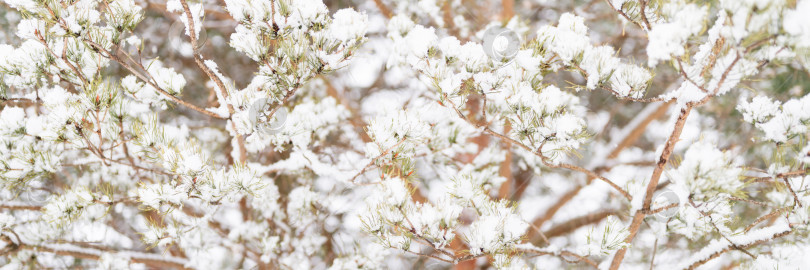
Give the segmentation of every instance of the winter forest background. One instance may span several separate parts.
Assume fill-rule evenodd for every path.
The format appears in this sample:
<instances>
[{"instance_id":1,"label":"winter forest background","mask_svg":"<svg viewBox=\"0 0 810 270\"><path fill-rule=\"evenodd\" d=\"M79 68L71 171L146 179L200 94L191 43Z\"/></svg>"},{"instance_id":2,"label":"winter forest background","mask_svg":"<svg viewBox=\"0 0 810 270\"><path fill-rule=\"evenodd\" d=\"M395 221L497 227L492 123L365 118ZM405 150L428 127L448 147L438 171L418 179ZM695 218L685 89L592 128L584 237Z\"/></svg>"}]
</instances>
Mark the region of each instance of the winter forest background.
<instances>
[{"instance_id":1,"label":"winter forest background","mask_svg":"<svg viewBox=\"0 0 810 270\"><path fill-rule=\"evenodd\" d=\"M810 0L482 0L2 0L0 12L0 269L685 269L798 269L810 266L810 171Z\"/></svg>"}]
</instances>

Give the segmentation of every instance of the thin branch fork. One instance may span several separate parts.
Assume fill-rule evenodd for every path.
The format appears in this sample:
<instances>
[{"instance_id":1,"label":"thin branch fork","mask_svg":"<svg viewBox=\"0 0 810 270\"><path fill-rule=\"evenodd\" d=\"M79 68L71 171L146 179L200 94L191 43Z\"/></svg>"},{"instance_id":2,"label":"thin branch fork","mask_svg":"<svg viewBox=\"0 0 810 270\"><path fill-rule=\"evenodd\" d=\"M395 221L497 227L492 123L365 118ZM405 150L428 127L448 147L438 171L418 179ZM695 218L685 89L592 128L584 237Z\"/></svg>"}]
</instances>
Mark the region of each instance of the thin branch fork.
<instances>
[{"instance_id":1,"label":"thin branch fork","mask_svg":"<svg viewBox=\"0 0 810 270\"><path fill-rule=\"evenodd\" d=\"M539 249L535 248L525 248L517 247L516 251L537 256L555 256L560 258L570 263L580 262L584 262L594 268L598 269L598 264L592 260L586 257L567 250L563 250L552 252ZM566 258L564 257L573 257L577 259L572 261Z\"/></svg>"},{"instance_id":2,"label":"thin branch fork","mask_svg":"<svg viewBox=\"0 0 810 270\"><path fill-rule=\"evenodd\" d=\"M666 205L659 208L647 210L645 213L647 215L653 215L667 210L673 208L677 207L681 204L677 203L671 203L673 204Z\"/></svg>"},{"instance_id":3,"label":"thin branch fork","mask_svg":"<svg viewBox=\"0 0 810 270\"><path fill-rule=\"evenodd\" d=\"M227 89L224 83L219 76L216 75L214 71L204 64L204 61L199 51L198 38L197 40L196 30L192 14L186 0L180 0L182 6L188 22L189 34L190 39L193 50L193 55L195 62L199 67L211 80L215 82L220 91L220 93L224 98L228 97ZM228 103L227 106L230 114L234 114L234 109L232 104Z\"/></svg>"},{"instance_id":4,"label":"thin branch fork","mask_svg":"<svg viewBox=\"0 0 810 270\"><path fill-rule=\"evenodd\" d=\"M407 216L405 212L401 208L397 208L403 216L408 224L410 228L409 231L411 233L419 239L423 240L428 245L435 250L440 252L440 253L452 258L454 263L456 262L456 258L454 254L441 248L437 247L437 245L427 238L420 234L416 231L416 228Z\"/></svg>"},{"instance_id":5,"label":"thin branch fork","mask_svg":"<svg viewBox=\"0 0 810 270\"><path fill-rule=\"evenodd\" d=\"M145 76L141 74L114 54L108 51L102 46L94 42L87 37L83 37L82 40L99 52L103 52L107 55L105 57L109 58L117 62L123 66L137 77L151 86L157 91L175 102L191 109L215 118L224 119L225 118L187 102L169 93L157 85L152 77L147 71ZM54 19L65 29L69 29L64 21L60 18L56 17L55 13L46 5L46 7ZM118 50L122 52L131 59L127 53L123 52L118 46ZM82 76L81 72L76 75ZM78 72L75 68L73 72ZM86 80L82 80L87 84ZM65 62L70 65L66 60Z\"/></svg>"},{"instance_id":6,"label":"thin branch fork","mask_svg":"<svg viewBox=\"0 0 810 270\"><path fill-rule=\"evenodd\" d=\"M507 136L496 132L487 126L478 124L470 120L459 110L452 100L448 98L444 93L444 97L452 107L452 108L457 114L461 118L470 124L476 127L481 128L486 132L496 137L509 143L520 147L541 158L541 159L546 166L553 168L564 168L584 173L591 177L599 179L605 182L615 189L627 199L632 201L632 196L627 192L610 180L592 171L578 166L564 163L558 164L552 164L547 161L548 157L542 155L540 148L536 151L522 143Z\"/></svg>"},{"instance_id":7,"label":"thin branch fork","mask_svg":"<svg viewBox=\"0 0 810 270\"><path fill-rule=\"evenodd\" d=\"M627 243L631 243L640 229L641 224L646 216L645 212L650 210L650 206L652 201L652 197L658 186L658 183L665 167L668 162L670 157L684 127L687 119L692 109L708 102L712 97L716 96L733 68L742 57L738 52L735 58L729 65L721 76L714 90L701 100L689 102L682 108L674 126L673 131L667 140L656 167L652 175L648 184L641 210L636 212L629 228L630 233L626 240ZM617 270L619 267L627 251L627 246L617 251L611 263L610 270ZM772 37L769 36L763 40L757 42L745 48L745 53L763 44Z\"/></svg>"},{"instance_id":8,"label":"thin branch fork","mask_svg":"<svg viewBox=\"0 0 810 270\"><path fill-rule=\"evenodd\" d=\"M142 74L131 65L121 58L97 44L89 40L84 40L92 47L106 54L108 58L118 63L142 81L153 87L160 94L165 96L176 103L213 118L220 119L228 119L224 117L185 101L169 93L157 85L153 77L147 72L143 72L147 75ZM118 51L131 59L131 57L119 47L117 47Z\"/></svg>"},{"instance_id":9,"label":"thin branch fork","mask_svg":"<svg viewBox=\"0 0 810 270\"><path fill-rule=\"evenodd\" d=\"M810 173L809 171L805 170L796 170L798 171L794 171L782 173L777 174L773 176L758 177L754 177L751 181L758 182L766 182L770 180L788 177L800 176L804 176Z\"/></svg>"},{"instance_id":10,"label":"thin branch fork","mask_svg":"<svg viewBox=\"0 0 810 270\"><path fill-rule=\"evenodd\" d=\"M638 22L632 19L622 10L623 6L623 5L618 8L617 8L613 5L611 0L605 0L605 1L609 6L623 17L628 21L633 23L640 27L640 28L644 30L648 30L650 28L645 28L645 26Z\"/></svg>"},{"instance_id":11,"label":"thin branch fork","mask_svg":"<svg viewBox=\"0 0 810 270\"><path fill-rule=\"evenodd\" d=\"M682 61L680 58L676 58L677 62L679 68L678 69L682 77L683 77L688 81L694 85L704 93L708 93L709 92L706 88L701 85L697 83L690 77L685 73Z\"/></svg>"},{"instance_id":12,"label":"thin branch fork","mask_svg":"<svg viewBox=\"0 0 810 270\"><path fill-rule=\"evenodd\" d=\"M66 55L66 50L68 45L67 41L67 37L65 37L61 59L63 60L65 64L69 66L74 73L76 73L77 77L81 79L83 83L83 87L87 87L88 82L81 72L78 71L77 68L68 61ZM44 5L49 13L60 25L64 30L70 29L67 25L63 18L58 17L52 9L48 5ZM55 57L57 57L55 53L51 50L44 38L38 30L35 30L35 34L43 45L47 48L50 53Z\"/></svg>"},{"instance_id":13,"label":"thin branch fork","mask_svg":"<svg viewBox=\"0 0 810 270\"><path fill-rule=\"evenodd\" d=\"M381 154L374 158L359 172L349 180L349 182L354 183L358 177L362 175L369 169L381 158L385 156L389 153L394 149L398 147L403 143L404 143L407 138L405 137L398 142L392 146L387 149L384 150Z\"/></svg>"},{"instance_id":14,"label":"thin branch fork","mask_svg":"<svg viewBox=\"0 0 810 270\"><path fill-rule=\"evenodd\" d=\"M785 184L792 195L794 199L794 208L797 204L799 207L803 207L803 206L798 196L794 190L787 177L783 177L785 178L782 178Z\"/></svg>"},{"instance_id":15,"label":"thin branch fork","mask_svg":"<svg viewBox=\"0 0 810 270\"><path fill-rule=\"evenodd\" d=\"M35 34L40 42L47 50L53 57L61 59L76 75L82 82L82 87L86 87L90 84L80 71L68 60L65 52L67 48L67 38L65 37L65 41L63 47L63 51L61 57L56 54L50 47L44 38L39 32L38 30L35 30Z\"/></svg>"},{"instance_id":16,"label":"thin branch fork","mask_svg":"<svg viewBox=\"0 0 810 270\"><path fill-rule=\"evenodd\" d=\"M744 250L748 248L756 246L787 235L793 232L792 230L789 230L776 234L772 237L768 239L762 239L746 245L731 245L721 250L711 254L710 256L702 260L693 263L686 268L690 270L695 269L700 266L710 261L731 250Z\"/></svg>"},{"instance_id":17,"label":"thin branch fork","mask_svg":"<svg viewBox=\"0 0 810 270\"><path fill-rule=\"evenodd\" d=\"M584 226L596 223L610 216L618 214L618 211L610 209L612 210L605 210L587 214L569 220L561 223L555 226L544 232L545 237L552 237L561 236L571 232Z\"/></svg>"},{"instance_id":18,"label":"thin branch fork","mask_svg":"<svg viewBox=\"0 0 810 270\"><path fill-rule=\"evenodd\" d=\"M592 171L578 166L565 163L555 164L548 162L546 157L541 154L541 149L536 152L541 158L542 162L547 166L551 168L564 168L584 173L589 176L601 180L609 185L614 189L624 196L627 200L632 201L632 196L626 191L612 181Z\"/></svg>"},{"instance_id":19,"label":"thin branch fork","mask_svg":"<svg viewBox=\"0 0 810 270\"><path fill-rule=\"evenodd\" d=\"M689 199L689 204L694 208L705 218L709 219L709 223L719 235L729 243L732 248L739 250L752 258L757 258L749 252L742 246L737 244L724 234L716 224L710 214L700 209L690 197Z\"/></svg>"},{"instance_id":20,"label":"thin branch fork","mask_svg":"<svg viewBox=\"0 0 810 270\"><path fill-rule=\"evenodd\" d=\"M646 26L648 30L651 29L651 26L646 14L646 10L647 2L646 0L638 0L640 3L640 11L642 20Z\"/></svg>"},{"instance_id":21,"label":"thin branch fork","mask_svg":"<svg viewBox=\"0 0 810 270\"><path fill-rule=\"evenodd\" d=\"M189 35L193 51L193 58L198 66L217 86L221 95L225 99L227 99L228 93L226 86L220 77L209 67L205 63L199 51L199 48L193 16L186 0L180 0L182 6L184 10L188 24ZM245 163L247 160L247 151L245 147L245 142L244 137L240 134L236 133L235 135L237 142L239 154L239 159L241 163ZM229 118L231 118L235 112L233 105L225 100L221 101L226 103L229 114ZM232 128L236 128L235 123L231 122Z\"/></svg>"},{"instance_id":22,"label":"thin branch fork","mask_svg":"<svg viewBox=\"0 0 810 270\"><path fill-rule=\"evenodd\" d=\"M653 112L639 116L644 118L633 125L636 121L632 121L625 129L630 130L627 134L607 156L606 159L612 159L617 157L622 150L632 145L640 137L647 126L654 120L662 116L673 102L669 101L661 104ZM562 207L573 199L584 186L585 185L579 185L561 196L554 205L547 209L543 215L532 222L533 226L540 227L554 216ZM534 239L533 242L539 241L535 231L529 231L529 239ZM590 178L588 182L589 183L594 178ZM598 167L595 171L599 171Z\"/></svg>"},{"instance_id":23,"label":"thin branch fork","mask_svg":"<svg viewBox=\"0 0 810 270\"><path fill-rule=\"evenodd\" d=\"M744 229L745 234L746 233L755 227L760 223L761 223L766 220L768 220L780 215L781 214L788 211L791 208L787 207L782 207L784 208L779 208L767 214L760 217L753 222Z\"/></svg>"},{"instance_id":24,"label":"thin branch fork","mask_svg":"<svg viewBox=\"0 0 810 270\"><path fill-rule=\"evenodd\" d=\"M630 234L625 241L631 243L641 226L643 220L646 215L644 211L649 211L653 195L657 187L665 166L668 162L671 155L683 129L686 121L691 111L696 105L695 103L688 103L684 109L683 107L677 119L672 133L667 140L664 148L662 152L648 184L642 206L641 211L637 211L634 216L629 229ZM618 269L628 249L625 247L618 250L613 259L610 269L614 270Z\"/></svg>"},{"instance_id":25,"label":"thin branch fork","mask_svg":"<svg viewBox=\"0 0 810 270\"><path fill-rule=\"evenodd\" d=\"M97 51L103 56L108 58L120 64L140 79L154 88L158 92L175 102L191 109L207 115L214 118L225 119L225 118L187 102L169 93L157 85L154 79L143 66L139 66L144 70L145 75L142 74L122 59L112 52L108 51L102 46L83 36L83 41L87 43L91 47ZM117 46L116 48L136 64L138 63L131 59L133 58ZM61 25L65 23L60 20ZM99 52L105 52L102 54Z\"/></svg>"},{"instance_id":26,"label":"thin branch fork","mask_svg":"<svg viewBox=\"0 0 810 270\"><path fill-rule=\"evenodd\" d=\"M623 96L619 94L616 90L608 86L604 85L599 85L599 87L606 90L610 92L617 98L621 100L629 101L647 103L656 102L660 102L667 101L663 97L657 96L659 97L643 98L636 98L627 96ZM586 78L589 76L587 72L578 65L575 62L572 66L578 71Z\"/></svg>"}]
</instances>

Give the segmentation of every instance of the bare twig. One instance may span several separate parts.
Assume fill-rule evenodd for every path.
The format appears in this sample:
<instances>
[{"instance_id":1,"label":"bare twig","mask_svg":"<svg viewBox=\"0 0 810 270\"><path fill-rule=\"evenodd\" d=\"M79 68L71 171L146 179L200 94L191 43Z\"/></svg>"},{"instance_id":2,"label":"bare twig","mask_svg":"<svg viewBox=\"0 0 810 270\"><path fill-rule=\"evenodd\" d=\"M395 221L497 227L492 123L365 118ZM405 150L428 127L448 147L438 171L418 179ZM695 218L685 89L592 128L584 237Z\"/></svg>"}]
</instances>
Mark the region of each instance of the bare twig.
<instances>
[{"instance_id":1,"label":"bare twig","mask_svg":"<svg viewBox=\"0 0 810 270\"><path fill-rule=\"evenodd\" d=\"M599 222L604 219L610 216L618 214L616 210L604 210L596 212L583 215L563 222L555 226L544 232L546 237L554 237L564 235L582 227Z\"/></svg>"},{"instance_id":2,"label":"bare twig","mask_svg":"<svg viewBox=\"0 0 810 270\"><path fill-rule=\"evenodd\" d=\"M226 100L228 96L227 88L221 78L209 67L204 63L205 61L199 51L199 47L193 16L186 0L179 0L184 10L188 24L189 35L193 52L193 57L197 65L217 86L221 95ZM239 155L239 161L244 164L247 160L247 150L246 152L244 137L240 134L236 133L236 137ZM229 113L229 118L232 117L235 112L233 105L225 100L220 101L225 102ZM235 123L231 120L231 125L233 129L236 129Z\"/></svg>"},{"instance_id":3,"label":"bare twig","mask_svg":"<svg viewBox=\"0 0 810 270\"><path fill-rule=\"evenodd\" d=\"M503 0L501 1L502 5L501 19L503 20L507 20L511 19L514 15L514 0Z\"/></svg>"},{"instance_id":4,"label":"bare twig","mask_svg":"<svg viewBox=\"0 0 810 270\"><path fill-rule=\"evenodd\" d=\"M8 242L14 247L13 251L22 249L50 253L61 256L69 256L77 258L92 260L100 260L101 255L105 253L116 253L123 256L129 257L131 262L136 263L143 263L150 267L166 269L168 268L175 269L191 269L184 266L188 262L184 259L157 254L132 251L119 250L115 250L111 248L101 247L93 247L79 246L68 244L42 244L38 245L19 242Z\"/></svg>"},{"instance_id":5,"label":"bare twig","mask_svg":"<svg viewBox=\"0 0 810 270\"><path fill-rule=\"evenodd\" d=\"M753 222L744 229L744 233L745 231L746 233L755 227L760 223L766 220L768 220L777 216L785 212L790 209L787 207L782 207L784 208L779 208L767 214L760 217Z\"/></svg>"},{"instance_id":6,"label":"bare twig","mask_svg":"<svg viewBox=\"0 0 810 270\"><path fill-rule=\"evenodd\" d=\"M798 196L794 190L787 177L783 177L785 178L782 178L785 184L792 195L794 199L794 208L797 204L799 207L803 207Z\"/></svg>"},{"instance_id":7,"label":"bare twig","mask_svg":"<svg viewBox=\"0 0 810 270\"><path fill-rule=\"evenodd\" d=\"M640 11L642 20L646 26L646 29L651 29L651 26L646 14L646 10L647 2L646 0L638 0L640 3Z\"/></svg>"},{"instance_id":8,"label":"bare twig","mask_svg":"<svg viewBox=\"0 0 810 270\"><path fill-rule=\"evenodd\" d=\"M406 138L404 138L392 146L387 149L384 150L381 154L374 158L359 172L351 178L349 182L354 183L356 179L357 178L362 175L378 161L376 160L378 160L386 155L391 151L396 148L400 145L405 142Z\"/></svg>"},{"instance_id":9,"label":"bare twig","mask_svg":"<svg viewBox=\"0 0 810 270\"><path fill-rule=\"evenodd\" d=\"M612 159L617 158L621 151L630 146L638 140L644 132L647 126L654 120L659 118L665 114L672 102L667 102L661 104L654 112L648 115L637 125L632 129L628 135L623 138L621 142L614 148L607 157L608 159Z\"/></svg>"},{"instance_id":10,"label":"bare twig","mask_svg":"<svg viewBox=\"0 0 810 270\"><path fill-rule=\"evenodd\" d=\"M758 177L754 177L751 181L758 182L765 182L769 180L777 179L786 177L803 176L807 175L810 172L806 170L796 170L798 171L793 171L784 173L780 173L773 176Z\"/></svg>"},{"instance_id":11,"label":"bare twig","mask_svg":"<svg viewBox=\"0 0 810 270\"><path fill-rule=\"evenodd\" d=\"M0 209L15 210L23 210L40 211L43 206L41 205L33 205L25 203L19 202L10 201L8 202L0 202Z\"/></svg>"},{"instance_id":12,"label":"bare twig","mask_svg":"<svg viewBox=\"0 0 810 270\"><path fill-rule=\"evenodd\" d=\"M389 19L393 17L393 13L390 8L387 7L382 1L383 0L373 0L373 1L378 8L385 17Z\"/></svg>"},{"instance_id":13,"label":"bare twig","mask_svg":"<svg viewBox=\"0 0 810 270\"><path fill-rule=\"evenodd\" d=\"M583 262L593 267L598 269L598 264L592 260L591 260L584 256L575 253L570 251L562 250L553 252L535 248L524 248L519 246L516 251L537 256L555 256L560 258L568 262ZM566 257L573 257L577 260L571 261L565 258Z\"/></svg>"},{"instance_id":14,"label":"bare twig","mask_svg":"<svg viewBox=\"0 0 810 270\"><path fill-rule=\"evenodd\" d=\"M631 243L638 231L645 216L645 211L649 210L652 200L653 195L657 187L665 166L668 162L675 145L679 138L689 114L695 105L692 102L682 109L677 119L672 133L667 140L659 159L648 184L643 202L641 211L636 212L629 228L630 235L627 237L626 242ZM617 251L612 261L610 269L615 270L619 268L626 252L628 248L624 247Z\"/></svg>"},{"instance_id":15,"label":"bare twig","mask_svg":"<svg viewBox=\"0 0 810 270\"><path fill-rule=\"evenodd\" d=\"M443 14L442 18L446 27L451 35L454 36L459 37L459 29L456 27L453 16L451 2L453 1L448 0L444 0L441 7Z\"/></svg>"},{"instance_id":16,"label":"bare twig","mask_svg":"<svg viewBox=\"0 0 810 270\"><path fill-rule=\"evenodd\" d=\"M697 267L706 263L733 249L740 250L756 246L787 235L791 233L793 230L789 230L773 235L772 238L759 240L749 244L744 245L732 246L730 245L720 250L713 253L706 258L702 260L693 263L685 269L696 269Z\"/></svg>"},{"instance_id":17,"label":"bare twig","mask_svg":"<svg viewBox=\"0 0 810 270\"><path fill-rule=\"evenodd\" d=\"M573 199L584 186L581 185L574 188L563 195L557 200L557 202L547 209L543 215L532 222L532 226L537 227L538 232L530 231L527 237L531 242L536 243L540 241L538 234L543 233L539 229L543 224L549 220L566 204Z\"/></svg>"},{"instance_id":18,"label":"bare twig","mask_svg":"<svg viewBox=\"0 0 810 270\"><path fill-rule=\"evenodd\" d=\"M605 1L609 6L623 17L628 21L633 23L640 27L642 29L646 29L642 24L632 19L623 11L622 12L622 7L617 8L613 5L611 0L605 0Z\"/></svg>"}]
</instances>

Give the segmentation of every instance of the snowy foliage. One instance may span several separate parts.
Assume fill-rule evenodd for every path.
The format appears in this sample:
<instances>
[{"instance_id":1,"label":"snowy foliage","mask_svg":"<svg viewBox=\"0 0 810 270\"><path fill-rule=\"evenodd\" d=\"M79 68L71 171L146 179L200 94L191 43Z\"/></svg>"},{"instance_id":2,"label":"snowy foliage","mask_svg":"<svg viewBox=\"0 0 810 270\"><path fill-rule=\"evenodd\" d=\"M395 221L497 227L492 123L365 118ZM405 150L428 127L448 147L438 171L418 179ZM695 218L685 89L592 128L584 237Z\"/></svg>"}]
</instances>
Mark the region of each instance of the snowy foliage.
<instances>
[{"instance_id":1,"label":"snowy foliage","mask_svg":"<svg viewBox=\"0 0 810 270\"><path fill-rule=\"evenodd\" d=\"M0 19L0 269L80 268L107 269L646 269L742 268L747 269L798 269L810 262L810 92L810 0L723 0L703 1L595 0L591 1L283 0L1 0Z\"/></svg>"}]
</instances>

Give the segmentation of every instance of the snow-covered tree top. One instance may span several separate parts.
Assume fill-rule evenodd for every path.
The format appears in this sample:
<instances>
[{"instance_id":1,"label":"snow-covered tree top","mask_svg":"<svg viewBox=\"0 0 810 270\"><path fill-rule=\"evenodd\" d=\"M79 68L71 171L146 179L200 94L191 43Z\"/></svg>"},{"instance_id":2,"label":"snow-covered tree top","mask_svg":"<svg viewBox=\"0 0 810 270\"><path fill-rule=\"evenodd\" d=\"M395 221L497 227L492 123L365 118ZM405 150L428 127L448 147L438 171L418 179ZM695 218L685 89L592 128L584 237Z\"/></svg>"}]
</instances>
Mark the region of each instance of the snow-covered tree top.
<instances>
[{"instance_id":1,"label":"snow-covered tree top","mask_svg":"<svg viewBox=\"0 0 810 270\"><path fill-rule=\"evenodd\" d=\"M807 265L810 194L810 0L737 1L633 0L552 1L318 0L2 0L0 24L0 269L81 268L122 269L513 269L597 268L602 269L801 268Z\"/></svg>"}]
</instances>

